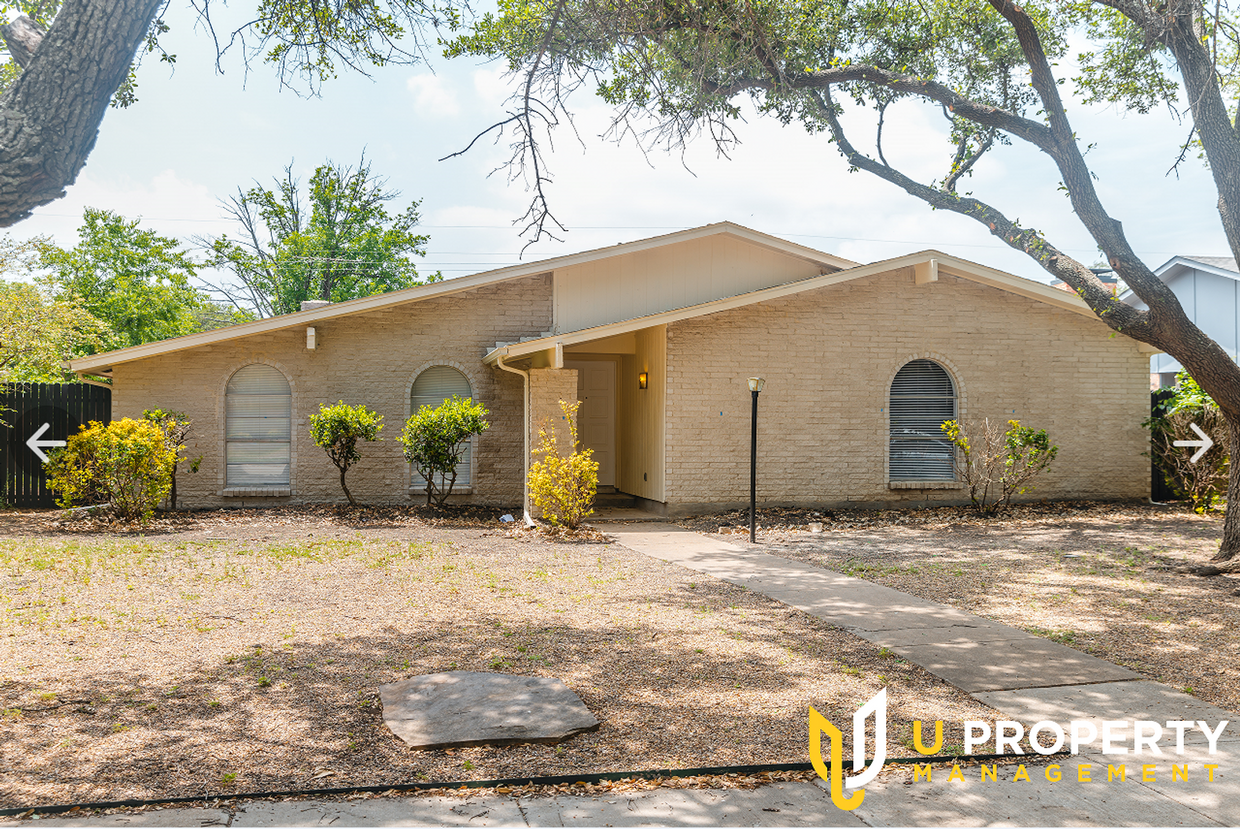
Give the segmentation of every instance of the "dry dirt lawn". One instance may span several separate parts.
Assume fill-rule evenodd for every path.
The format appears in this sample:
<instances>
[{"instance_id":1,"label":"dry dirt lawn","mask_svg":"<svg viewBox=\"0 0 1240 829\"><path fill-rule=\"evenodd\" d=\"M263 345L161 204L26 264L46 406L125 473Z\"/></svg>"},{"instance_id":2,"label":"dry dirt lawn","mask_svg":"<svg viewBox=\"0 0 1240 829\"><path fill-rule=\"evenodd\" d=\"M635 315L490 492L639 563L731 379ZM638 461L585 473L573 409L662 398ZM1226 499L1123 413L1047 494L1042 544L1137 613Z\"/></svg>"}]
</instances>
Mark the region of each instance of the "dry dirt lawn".
<instances>
[{"instance_id":1,"label":"dry dirt lawn","mask_svg":"<svg viewBox=\"0 0 1240 829\"><path fill-rule=\"evenodd\" d=\"M57 523L57 512L0 513L0 807L257 791L755 763L805 762L808 704L849 732L852 712L886 685L894 754L907 754L913 719L948 721L948 745L961 743L958 725L964 719L994 720L995 712L888 652L772 600L606 543L552 541L504 529L495 513L479 512L433 521L422 511L321 509L199 513L158 519L141 533L83 522ZM448 670L487 670L563 678L602 722L601 729L556 746L535 745L421 752L410 750L383 726L376 688L382 683Z\"/></svg>"},{"instance_id":2,"label":"dry dirt lawn","mask_svg":"<svg viewBox=\"0 0 1240 829\"><path fill-rule=\"evenodd\" d=\"M1186 508L1139 504L1060 503L1017 507L1004 518L982 519L964 507L905 511L842 511L768 510L760 516L759 542L769 552L876 582L921 597L947 603L1110 660L1234 712L1240 712L1240 579L1226 576L1203 578L1175 572L1179 566L1208 563L1221 539L1221 515L1198 516ZM747 544L747 513L688 519L686 526ZM822 523L822 534L811 534L809 522Z\"/></svg>"}]
</instances>

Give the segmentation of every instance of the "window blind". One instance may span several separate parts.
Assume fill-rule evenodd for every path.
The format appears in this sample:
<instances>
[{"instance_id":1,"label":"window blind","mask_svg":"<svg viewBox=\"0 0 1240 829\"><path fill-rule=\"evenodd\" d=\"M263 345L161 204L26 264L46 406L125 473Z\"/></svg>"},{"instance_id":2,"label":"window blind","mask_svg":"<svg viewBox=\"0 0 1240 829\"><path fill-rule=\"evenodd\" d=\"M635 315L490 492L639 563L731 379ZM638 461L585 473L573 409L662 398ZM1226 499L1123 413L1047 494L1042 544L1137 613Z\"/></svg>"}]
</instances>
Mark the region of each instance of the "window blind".
<instances>
[{"instance_id":1,"label":"window blind","mask_svg":"<svg viewBox=\"0 0 1240 829\"><path fill-rule=\"evenodd\" d=\"M288 486L290 482L291 393L288 382L280 371L268 365L254 364L239 369L229 380L226 393L226 486L234 487Z\"/></svg>"},{"instance_id":2,"label":"window blind","mask_svg":"<svg viewBox=\"0 0 1240 829\"><path fill-rule=\"evenodd\" d=\"M951 378L942 366L932 360L921 359L910 362L900 369L892 383L889 410L890 415L889 472L891 481L950 481L955 479L953 463L954 448L940 429L941 423L956 418L956 394Z\"/></svg>"},{"instance_id":3,"label":"window blind","mask_svg":"<svg viewBox=\"0 0 1240 829\"><path fill-rule=\"evenodd\" d=\"M418 375L411 390L411 412L416 413L423 405L436 408L455 395L463 399L472 397L472 390L468 379L458 370L449 366L431 366ZM467 442L457 467L456 487L472 487L471 468L472 440ZM412 487L425 490L426 480L414 469L412 473ZM446 485L446 481L441 478L435 484Z\"/></svg>"}]
</instances>

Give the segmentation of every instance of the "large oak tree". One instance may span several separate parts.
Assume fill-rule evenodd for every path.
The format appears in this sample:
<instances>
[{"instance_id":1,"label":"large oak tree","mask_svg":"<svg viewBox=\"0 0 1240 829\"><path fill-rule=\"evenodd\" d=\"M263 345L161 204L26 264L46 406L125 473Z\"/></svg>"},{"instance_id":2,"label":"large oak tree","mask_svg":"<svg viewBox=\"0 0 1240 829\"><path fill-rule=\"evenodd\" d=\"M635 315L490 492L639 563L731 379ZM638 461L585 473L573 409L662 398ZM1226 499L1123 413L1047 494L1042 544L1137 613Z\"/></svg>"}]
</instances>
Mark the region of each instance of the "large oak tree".
<instances>
[{"instance_id":1,"label":"large oak tree","mask_svg":"<svg viewBox=\"0 0 1240 829\"><path fill-rule=\"evenodd\" d=\"M1240 369L1227 352L1189 320L1171 290L1136 256L1119 220L1102 202L1065 107L1062 86L1068 80L1082 99L1140 111L1159 105L1188 108L1194 132L1185 146L1168 148L1169 162L1200 148L1217 185L1219 215L1231 250L1240 260L1240 130L1234 104L1240 85L1240 21L1224 0L1204 6L1201 0L965 0L711 0L501 0L499 15L488 16L450 46L450 52L504 57L522 82L504 126L516 127L515 162L526 166L539 189L547 179L539 137L569 114L569 95L584 86L616 106L617 133L642 135L672 150L703 134L726 149L746 96L760 112L825 136L853 168L880 177L933 207L967 216L1071 286L1109 327L1175 356L1218 403L1228 422L1232 446L1240 446ZM1149 307L1143 311L1117 300L1084 263L1066 254L1041 232L1021 225L996 204L960 191L958 185L984 155L1014 141L1033 146L1052 160L1073 211L1117 273ZM892 104L911 98L938 106L950 123L950 142L938 180L921 181L890 163L881 146ZM1240 555L1240 464L1232 464L1220 560ZM877 113L878 136L865 152L854 139L842 102ZM556 226L538 189L529 229L540 235ZM1074 58L1077 67L1070 78L1057 73Z\"/></svg>"}]
</instances>

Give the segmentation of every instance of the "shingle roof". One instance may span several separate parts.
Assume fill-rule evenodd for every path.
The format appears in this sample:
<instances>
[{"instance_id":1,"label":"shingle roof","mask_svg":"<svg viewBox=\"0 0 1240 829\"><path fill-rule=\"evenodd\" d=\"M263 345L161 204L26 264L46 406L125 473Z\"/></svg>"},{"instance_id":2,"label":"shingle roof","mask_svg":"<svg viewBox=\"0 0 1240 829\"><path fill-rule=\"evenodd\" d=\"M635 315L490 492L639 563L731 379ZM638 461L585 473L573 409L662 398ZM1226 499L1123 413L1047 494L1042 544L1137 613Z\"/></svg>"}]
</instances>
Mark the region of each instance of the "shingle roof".
<instances>
[{"instance_id":1,"label":"shingle roof","mask_svg":"<svg viewBox=\"0 0 1240 829\"><path fill-rule=\"evenodd\" d=\"M1240 272L1240 268L1237 267L1237 262L1234 258L1228 257L1198 256L1190 256L1186 255L1184 258L1210 266L1235 272Z\"/></svg>"}]
</instances>

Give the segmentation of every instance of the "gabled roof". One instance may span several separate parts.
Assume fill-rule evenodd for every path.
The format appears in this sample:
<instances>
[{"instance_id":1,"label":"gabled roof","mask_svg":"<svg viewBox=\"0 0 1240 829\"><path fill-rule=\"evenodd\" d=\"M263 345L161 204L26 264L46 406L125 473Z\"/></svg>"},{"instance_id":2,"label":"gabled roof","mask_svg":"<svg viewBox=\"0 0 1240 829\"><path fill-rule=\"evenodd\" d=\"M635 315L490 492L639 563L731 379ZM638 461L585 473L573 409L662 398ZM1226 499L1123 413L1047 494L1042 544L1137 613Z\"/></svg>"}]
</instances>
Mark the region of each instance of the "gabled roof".
<instances>
[{"instance_id":1,"label":"gabled roof","mask_svg":"<svg viewBox=\"0 0 1240 829\"><path fill-rule=\"evenodd\" d=\"M1045 284L994 269L931 249L899 257L696 305L586 329L547 336L516 343L498 344L483 360L491 365L501 358L514 359L562 346L569 346L740 307L909 267L926 274L943 273L1010 292L1095 319L1096 315L1080 297Z\"/></svg>"},{"instance_id":2,"label":"gabled roof","mask_svg":"<svg viewBox=\"0 0 1240 829\"><path fill-rule=\"evenodd\" d=\"M1240 271L1234 258L1227 257L1176 255L1153 271L1160 280L1166 283L1188 270L1196 270L1226 278L1240 281ZM1119 299L1129 303L1142 302L1130 287L1119 295Z\"/></svg>"},{"instance_id":3,"label":"gabled roof","mask_svg":"<svg viewBox=\"0 0 1240 829\"><path fill-rule=\"evenodd\" d=\"M705 226L579 253L508 267L369 297L331 304L317 309L298 312L170 339L82 357L69 361L70 370L80 373L106 374L113 365L265 333L310 325L319 322L449 295L497 283L548 273L560 268L717 235L732 236L762 247L816 264L825 270L835 271L857 267L858 263L797 244L729 222L720 222Z\"/></svg>"},{"instance_id":4,"label":"gabled roof","mask_svg":"<svg viewBox=\"0 0 1240 829\"><path fill-rule=\"evenodd\" d=\"M1240 269L1237 268L1237 263L1235 259L1231 257L1191 256L1181 257L1213 268L1229 271L1240 276Z\"/></svg>"}]
</instances>

